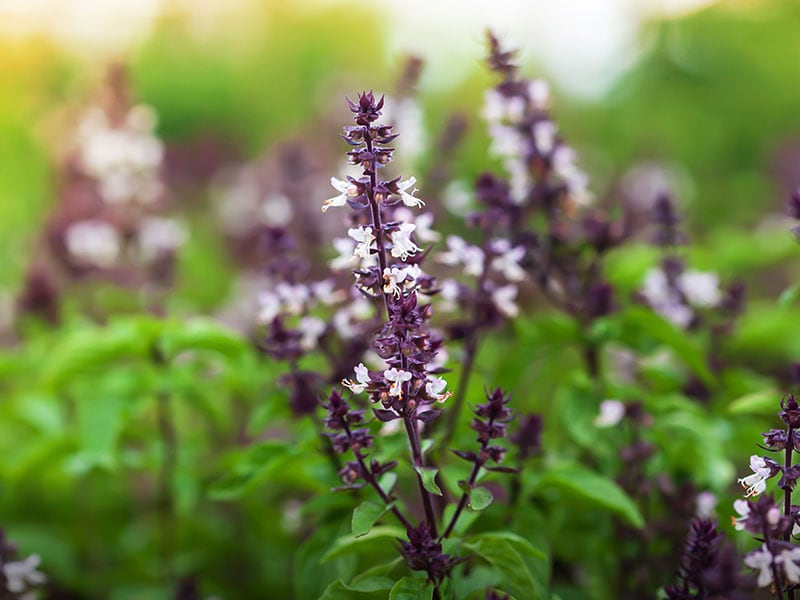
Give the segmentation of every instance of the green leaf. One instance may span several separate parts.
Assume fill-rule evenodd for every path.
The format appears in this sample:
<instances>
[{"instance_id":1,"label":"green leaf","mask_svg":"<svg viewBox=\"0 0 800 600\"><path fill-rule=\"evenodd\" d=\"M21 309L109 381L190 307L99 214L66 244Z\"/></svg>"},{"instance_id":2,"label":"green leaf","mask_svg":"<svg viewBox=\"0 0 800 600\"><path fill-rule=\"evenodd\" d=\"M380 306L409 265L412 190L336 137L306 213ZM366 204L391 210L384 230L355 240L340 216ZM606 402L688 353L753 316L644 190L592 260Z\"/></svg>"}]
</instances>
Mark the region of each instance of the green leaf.
<instances>
[{"instance_id":1,"label":"green leaf","mask_svg":"<svg viewBox=\"0 0 800 600\"><path fill-rule=\"evenodd\" d=\"M361 537L369 533L375 522L388 512L394 504L387 505L380 505L371 501L364 501L358 506L353 511L351 526L353 535L357 538Z\"/></svg>"},{"instance_id":2,"label":"green leaf","mask_svg":"<svg viewBox=\"0 0 800 600\"><path fill-rule=\"evenodd\" d=\"M671 348L680 359L706 384L713 385L714 377L709 368L703 351L699 344L687 333L650 310L642 307L629 307L620 314L624 328L623 340L635 347L648 337Z\"/></svg>"},{"instance_id":3,"label":"green leaf","mask_svg":"<svg viewBox=\"0 0 800 600\"><path fill-rule=\"evenodd\" d=\"M240 356L248 351L248 344L240 335L226 328L217 322L205 319L194 319L187 322L175 323L163 332L161 346L166 355L171 358L183 351L196 350L209 350L233 358Z\"/></svg>"},{"instance_id":4,"label":"green leaf","mask_svg":"<svg viewBox=\"0 0 800 600\"><path fill-rule=\"evenodd\" d=\"M435 481L436 476L438 472L438 468L428 467L415 467L415 470L420 477L424 487L428 492L440 496L444 495Z\"/></svg>"},{"instance_id":5,"label":"green leaf","mask_svg":"<svg viewBox=\"0 0 800 600\"><path fill-rule=\"evenodd\" d=\"M110 363L126 358L147 358L161 325L156 319L139 317L116 321L103 328L84 328L67 336L53 348L48 357L48 362L43 374L44 384L53 388L59 388L74 378L85 373L96 373Z\"/></svg>"},{"instance_id":6,"label":"green leaf","mask_svg":"<svg viewBox=\"0 0 800 600\"><path fill-rule=\"evenodd\" d=\"M393 490L398 478L396 473L392 471L382 474L379 482L379 486L387 496L391 496Z\"/></svg>"},{"instance_id":7,"label":"green leaf","mask_svg":"<svg viewBox=\"0 0 800 600\"><path fill-rule=\"evenodd\" d=\"M336 580L328 586L318 600L384 600L386 597L386 587L376 591L366 591L354 588L346 584L340 580Z\"/></svg>"},{"instance_id":8,"label":"green leaf","mask_svg":"<svg viewBox=\"0 0 800 600\"><path fill-rule=\"evenodd\" d=\"M431 600L433 595L434 587L432 583L424 579L415 577L404 577L398 581L392 588L389 596L389 600Z\"/></svg>"},{"instance_id":9,"label":"green leaf","mask_svg":"<svg viewBox=\"0 0 800 600\"><path fill-rule=\"evenodd\" d=\"M473 510L477 511L481 511L487 508L493 501L493 496L489 489L484 487L474 487L469 495L469 502L468 507Z\"/></svg>"},{"instance_id":10,"label":"green leaf","mask_svg":"<svg viewBox=\"0 0 800 600\"><path fill-rule=\"evenodd\" d=\"M508 586L515 596L532 600L546 599L546 593L544 582L538 580L530 566L535 562L546 560L546 555L522 537L509 532L490 532L477 535L463 545L467 550L479 555L493 566L501 574L503 582L498 586L504 589Z\"/></svg>"},{"instance_id":11,"label":"green leaf","mask_svg":"<svg viewBox=\"0 0 800 600\"><path fill-rule=\"evenodd\" d=\"M772 388L766 390L750 393L733 400L727 407L728 412L732 414L773 414L776 410L781 394Z\"/></svg>"},{"instance_id":12,"label":"green leaf","mask_svg":"<svg viewBox=\"0 0 800 600\"><path fill-rule=\"evenodd\" d=\"M81 398L77 404L79 435L81 450L78 460L72 462L73 466L80 470L86 470L95 467L113 468L116 464L116 452L117 442L122 426L123 400L118 397L97 395Z\"/></svg>"},{"instance_id":13,"label":"green leaf","mask_svg":"<svg viewBox=\"0 0 800 600\"><path fill-rule=\"evenodd\" d=\"M637 506L623 490L615 483L609 479L589 470L582 466L573 464L561 464L552 467L542 475L539 481L539 488L555 487L562 490L569 496L585 499L617 514L635 527L640 528L644 527L644 520Z\"/></svg>"},{"instance_id":14,"label":"green leaf","mask_svg":"<svg viewBox=\"0 0 800 600\"><path fill-rule=\"evenodd\" d=\"M779 308L785 308L795 302L800 294L800 282L798 282L788 288L781 293L778 299L777 303Z\"/></svg>"},{"instance_id":15,"label":"green leaf","mask_svg":"<svg viewBox=\"0 0 800 600\"><path fill-rule=\"evenodd\" d=\"M391 545L385 543L388 537L393 543L396 539L405 537L405 531L399 527L391 526L374 526L370 532L356 539L351 535L344 536L337 539L331 547L322 557L320 562L324 563L347 554L357 552L363 552L379 550L388 546L391 550Z\"/></svg>"}]
</instances>

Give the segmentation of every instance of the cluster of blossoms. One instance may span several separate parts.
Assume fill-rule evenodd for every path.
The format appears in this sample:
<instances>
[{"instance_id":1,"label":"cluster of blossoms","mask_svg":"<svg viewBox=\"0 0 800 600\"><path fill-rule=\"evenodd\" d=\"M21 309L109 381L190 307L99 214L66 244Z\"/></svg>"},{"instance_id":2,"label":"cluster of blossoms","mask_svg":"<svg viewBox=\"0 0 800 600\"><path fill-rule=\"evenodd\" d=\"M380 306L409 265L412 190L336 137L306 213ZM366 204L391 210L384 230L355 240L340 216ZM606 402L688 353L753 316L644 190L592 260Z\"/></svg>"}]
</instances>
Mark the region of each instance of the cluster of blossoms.
<instances>
[{"instance_id":1,"label":"cluster of blossoms","mask_svg":"<svg viewBox=\"0 0 800 600\"><path fill-rule=\"evenodd\" d=\"M670 197L661 193L655 200L653 208L653 220L656 226L654 243L666 251L660 265L647 273L639 295L655 312L682 329L698 328L706 317L716 316L724 322L715 326L721 334L730 327L730 322L741 310L744 290L742 286L735 284L725 289L721 288L719 277L714 273L687 269L675 250L687 239L680 228L680 218Z\"/></svg>"},{"instance_id":2,"label":"cluster of blossoms","mask_svg":"<svg viewBox=\"0 0 800 600\"><path fill-rule=\"evenodd\" d=\"M45 238L46 252L41 252L29 269L20 304L36 311L33 298L43 302L43 289L49 285L55 297L57 289L86 277L99 278L130 288L140 288L149 294L147 301L151 304L160 302L154 295L172 287L178 249L188 241L188 231L180 222L165 215L169 201L161 176L164 148L155 133L156 115L150 107L132 104L124 70L118 66L111 69L96 101L80 119L72 147L61 168L59 201L49 219Z\"/></svg>"},{"instance_id":3,"label":"cluster of blossoms","mask_svg":"<svg viewBox=\"0 0 800 600\"><path fill-rule=\"evenodd\" d=\"M800 531L800 506L792 504L792 493L800 476L800 466L793 464L793 455L800 450L800 438L797 433L800 426L800 404L792 394L781 400L781 410L778 414L785 425L786 429L773 429L763 434L763 448L772 452L784 454L782 464L767 456L752 455L750 465L753 474L738 480L745 489L745 499L734 501L734 508L739 516L733 519L734 527L738 530L745 530L757 536L762 543L760 548L747 554L744 559L745 564L758 572L757 586L762 587L771 586L779 598L794 598L795 591L800 587L800 548L791 541ZM783 491L782 506L766 493L766 481L779 475L778 487Z\"/></svg>"},{"instance_id":4,"label":"cluster of blossoms","mask_svg":"<svg viewBox=\"0 0 800 600\"><path fill-rule=\"evenodd\" d=\"M362 176L330 181L339 194L325 201L322 210L347 205L353 209L348 245L338 242L338 250L347 249L350 255L337 258L337 267L350 266L355 276L355 287L364 297L382 305L383 320L370 345L382 362L380 369L370 369L361 361L341 383L356 396L366 394L372 406L372 412L381 422L402 421L407 436L425 517L424 521L415 526L393 504L391 510L407 529L407 540L401 540L399 549L411 569L424 571L436 586L460 560L442 553L442 541L451 531L467 500L462 498L454 517L440 536L431 498L432 489L437 489L430 478L436 471L426 464L420 438L420 429L440 416L442 412L437 406L451 397L439 363L442 340L428 325L433 308L421 298L440 293L435 279L423 272L422 265L426 252L417 244L438 239L438 235L430 229L432 217L425 213L413 220L409 209L422 207L425 203L415 195L414 178L380 179L380 169L390 162L394 150L386 146L396 138L392 126L377 124L385 101L369 92L360 94L356 102L348 101L357 125L344 128L344 138L353 148L348 154L349 162L362 168ZM378 477L398 463L368 463L363 453L374 441L369 429L364 426L363 410L352 410L338 392L334 391L325 405L328 415L326 421L335 450L339 453L352 452L356 460L347 463L340 473L347 487L369 484L388 506L392 499L378 484ZM477 414L487 422L476 419L472 426L480 433L481 452L458 454L476 465L469 484L473 485L479 469L491 460L500 462L506 450L489 444L489 440L503 436L510 416L503 393L498 389L487 404L478 407ZM514 267L502 259L494 263L498 268L513 271Z\"/></svg>"},{"instance_id":5,"label":"cluster of blossoms","mask_svg":"<svg viewBox=\"0 0 800 600\"><path fill-rule=\"evenodd\" d=\"M38 596L37 590L41 588L46 582L46 576L38 570L41 560L38 554L33 554L22 560L18 560L16 545L7 541L3 532L0 529L0 598L12 600L35 600Z\"/></svg>"}]
</instances>

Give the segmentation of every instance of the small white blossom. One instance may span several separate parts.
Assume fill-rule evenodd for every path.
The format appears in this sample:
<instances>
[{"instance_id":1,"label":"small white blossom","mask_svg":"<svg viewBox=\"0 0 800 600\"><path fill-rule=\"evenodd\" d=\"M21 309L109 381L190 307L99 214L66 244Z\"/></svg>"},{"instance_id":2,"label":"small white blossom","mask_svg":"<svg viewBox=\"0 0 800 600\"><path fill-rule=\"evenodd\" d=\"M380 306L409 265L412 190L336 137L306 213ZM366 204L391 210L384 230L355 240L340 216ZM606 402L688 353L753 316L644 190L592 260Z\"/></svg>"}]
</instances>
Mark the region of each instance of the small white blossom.
<instances>
[{"instance_id":1,"label":"small white blossom","mask_svg":"<svg viewBox=\"0 0 800 600\"><path fill-rule=\"evenodd\" d=\"M461 238L457 236L448 236L447 240L448 252L440 253L437 258L438 261L451 266L463 264L465 274L475 276L480 276L483 271L484 263L484 252L476 246L468 244Z\"/></svg>"},{"instance_id":2,"label":"small white blossom","mask_svg":"<svg viewBox=\"0 0 800 600\"><path fill-rule=\"evenodd\" d=\"M525 278L525 271L519 264L525 254L525 248L522 246L517 246L512 248L510 247L499 250L496 247L495 250L502 253L493 259L491 264L492 268L501 272L510 281L518 282ZM510 244L505 245L510 246Z\"/></svg>"},{"instance_id":3,"label":"small white blossom","mask_svg":"<svg viewBox=\"0 0 800 600\"><path fill-rule=\"evenodd\" d=\"M416 254L420 249L410 238L411 233L415 231L417 225L410 223L401 223L398 230L394 231L390 235L392 243L391 255L402 260L406 260L408 256Z\"/></svg>"},{"instance_id":4,"label":"small white blossom","mask_svg":"<svg viewBox=\"0 0 800 600\"><path fill-rule=\"evenodd\" d=\"M722 297L719 287L719 278L717 274L697 271L687 271L678 276L677 283L687 300L691 305L703 308L714 307L718 305L722 299Z\"/></svg>"},{"instance_id":5,"label":"small white blossom","mask_svg":"<svg viewBox=\"0 0 800 600\"><path fill-rule=\"evenodd\" d=\"M389 391L389 396L398 396L402 398L402 386L404 382L408 381L412 378L412 374L406 371L397 369L394 367L384 371L384 379L391 384Z\"/></svg>"},{"instance_id":6,"label":"small white blossom","mask_svg":"<svg viewBox=\"0 0 800 600\"><path fill-rule=\"evenodd\" d=\"M282 307L281 300L276 294L269 292L260 292L257 297L258 308L257 321L263 324L269 324L280 314Z\"/></svg>"},{"instance_id":7,"label":"small white blossom","mask_svg":"<svg viewBox=\"0 0 800 600\"><path fill-rule=\"evenodd\" d=\"M748 567L759 570L759 576L757 582L758 587L765 587L771 584L773 579L772 572L772 564L773 558L765 546L760 549L750 553L744 557L744 562Z\"/></svg>"},{"instance_id":8,"label":"small white blossom","mask_svg":"<svg viewBox=\"0 0 800 600\"><path fill-rule=\"evenodd\" d=\"M800 548L796 547L790 550L785 548L779 555L775 557L775 562L783 565L783 569L787 580L792 584L800 582L800 566L797 565L796 561L800 561Z\"/></svg>"},{"instance_id":9,"label":"small white blossom","mask_svg":"<svg viewBox=\"0 0 800 600\"><path fill-rule=\"evenodd\" d=\"M346 299L346 293L342 290L336 290L335 288L336 282L332 279L327 279L320 281L311 283L310 286L313 296L325 305L331 305L339 303Z\"/></svg>"},{"instance_id":10,"label":"small white blossom","mask_svg":"<svg viewBox=\"0 0 800 600\"><path fill-rule=\"evenodd\" d=\"M341 193L337 196L325 200L322 207L322 212L326 212L331 207L337 207L344 206L349 198L355 197L359 195L359 191L357 185L346 180L341 180L331 176L331 185Z\"/></svg>"},{"instance_id":11,"label":"small white blossom","mask_svg":"<svg viewBox=\"0 0 800 600\"><path fill-rule=\"evenodd\" d=\"M491 154L501 157L512 158L517 158L524 155L525 146L525 142L521 134L516 128L498 124L492 124L489 128L489 133L492 141L489 150Z\"/></svg>"},{"instance_id":12,"label":"small white blossom","mask_svg":"<svg viewBox=\"0 0 800 600\"><path fill-rule=\"evenodd\" d=\"M148 217L141 222L137 240L142 258L146 261L152 261L165 254L172 253L187 242L189 235L186 229L179 223L173 219L158 217Z\"/></svg>"},{"instance_id":13,"label":"small white blossom","mask_svg":"<svg viewBox=\"0 0 800 600\"><path fill-rule=\"evenodd\" d=\"M120 257L122 240L117 229L109 223L98 220L88 220L75 223L68 227L65 234L65 244L68 251L73 257L88 264L103 268L112 267Z\"/></svg>"},{"instance_id":14,"label":"small white blossom","mask_svg":"<svg viewBox=\"0 0 800 600\"><path fill-rule=\"evenodd\" d=\"M691 309L684 305L680 297L670 286L666 275L662 269L656 268L650 270L647 274L641 292L653 310L679 327L684 328L688 327L694 315Z\"/></svg>"},{"instance_id":15,"label":"small white blossom","mask_svg":"<svg viewBox=\"0 0 800 600\"><path fill-rule=\"evenodd\" d=\"M302 313L306 304L310 299L310 290L306 285L300 284L291 284L284 282L279 282L275 288L275 290L282 303L282 307L287 313L296 315Z\"/></svg>"},{"instance_id":16,"label":"small white blossom","mask_svg":"<svg viewBox=\"0 0 800 600\"><path fill-rule=\"evenodd\" d=\"M557 128L553 122L549 121L537 121L532 127L533 140L537 150L540 154L549 155L555 146Z\"/></svg>"},{"instance_id":17,"label":"small white blossom","mask_svg":"<svg viewBox=\"0 0 800 600\"><path fill-rule=\"evenodd\" d=\"M513 284L509 284L504 286L499 287L492 291L491 298L497 309L506 316L511 318L516 317L519 313L519 309L514 301L517 295L517 287Z\"/></svg>"},{"instance_id":18,"label":"small white blossom","mask_svg":"<svg viewBox=\"0 0 800 600\"><path fill-rule=\"evenodd\" d=\"M421 207L425 204L421 199L414 197L414 193L416 193L416 187L410 193L406 191L416 183L415 177L411 177L407 180L398 182L397 187L401 197L402 202L409 207Z\"/></svg>"},{"instance_id":19,"label":"small white blossom","mask_svg":"<svg viewBox=\"0 0 800 600\"><path fill-rule=\"evenodd\" d=\"M515 158L506 160L505 167L509 174L509 190L512 202L517 206L521 206L527 201L531 186L531 180L530 173L524 161Z\"/></svg>"},{"instance_id":20,"label":"small white blossom","mask_svg":"<svg viewBox=\"0 0 800 600\"><path fill-rule=\"evenodd\" d=\"M429 397L439 402L443 402L449 398L453 393L449 391L445 392L445 390L447 383L442 377L430 377L425 387L425 390Z\"/></svg>"},{"instance_id":21,"label":"small white blossom","mask_svg":"<svg viewBox=\"0 0 800 600\"><path fill-rule=\"evenodd\" d=\"M435 242L441 240L441 234L431 228L434 220L434 214L431 212L425 212L416 216L415 223L417 228L415 234L418 239L423 242Z\"/></svg>"},{"instance_id":22,"label":"small white blossom","mask_svg":"<svg viewBox=\"0 0 800 600\"><path fill-rule=\"evenodd\" d=\"M440 291L437 298L440 300L439 307L440 311L449 312L455 310L458 306L457 302L460 296L461 291L458 282L452 279L444 279L439 285Z\"/></svg>"},{"instance_id":23,"label":"small white blossom","mask_svg":"<svg viewBox=\"0 0 800 600\"><path fill-rule=\"evenodd\" d=\"M617 425L625 415L625 405L621 401L613 399L601 401L599 415L593 420L596 427L611 427Z\"/></svg>"},{"instance_id":24,"label":"small white blossom","mask_svg":"<svg viewBox=\"0 0 800 600\"><path fill-rule=\"evenodd\" d=\"M354 253L356 245L354 241L350 238L334 238L333 243L334 249L339 253L337 257L333 258L329 263L330 267L335 270L342 270L350 267L355 258Z\"/></svg>"},{"instance_id":25,"label":"small white blossom","mask_svg":"<svg viewBox=\"0 0 800 600\"><path fill-rule=\"evenodd\" d=\"M357 242L357 244L353 251L353 257L363 258L361 259L367 258L375 247L373 243L376 239L373 233L372 227L366 226L358 226L360 227L348 229L348 236Z\"/></svg>"},{"instance_id":26,"label":"small white blossom","mask_svg":"<svg viewBox=\"0 0 800 600\"><path fill-rule=\"evenodd\" d=\"M349 388L352 392L357 394L363 392L368 387L370 380L368 369L363 363L358 363L360 364L354 368L355 376L355 381L346 379L341 382L344 386Z\"/></svg>"},{"instance_id":27,"label":"small white blossom","mask_svg":"<svg viewBox=\"0 0 800 600\"><path fill-rule=\"evenodd\" d=\"M21 561L13 561L5 563L2 567L6 581L7 591L17 594L21 593L31 586L41 585L47 581L45 575L37 570L41 560L39 554L33 554Z\"/></svg>"},{"instance_id":28,"label":"small white blossom","mask_svg":"<svg viewBox=\"0 0 800 600\"><path fill-rule=\"evenodd\" d=\"M529 81L528 88L528 96L531 107L537 110L542 110L547 108L550 103L550 89L549 85L546 81L539 79Z\"/></svg>"},{"instance_id":29,"label":"small white blossom","mask_svg":"<svg viewBox=\"0 0 800 600\"><path fill-rule=\"evenodd\" d=\"M299 320L297 327L301 333L301 337L299 342L302 349L306 351L310 351L317 347L319 339L326 329L326 323L317 317L307 316Z\"/></svg>"},{"instance_id":30,"label":"small white blossom","mask_svg":"<svg viewBox=\"0 0 800 600\"><path fill-rule=\"evenodd\" d=\"M276 193L266 197L261 204L258 210L260 220L263 224L271 226L285 226L292 220L293 214L292 204L289 198L282 194Z\"/></svg>"},{"instance_id":31,"label":"small white blossom","mask_svg":"<svg viewBox=\"0 0 800 600\"><path fill-rule=\"evenodd\" d=\"M763 457L756 455L752 455L750 459L750 468L754 473L746 477L737 480L746 490L745 497L757 496L765 491L766 487L766 480L773 475L772 469L766 462Z\"/></svg>"},{"instance_id":32,"label":"small white blossom","mask_svg":"<svg viewBox=\"0 0 800 600\"><path fill-rule=\"evenodd\" d=\"M483 118L490 123L497 123L503 121L507 121L513 123L518 123L523 119L525 112L525 103L524 99L518 96L507 96L499 92L495 89L491 89L486 92L484 106L482 113Z\"/></svg>"},{"instance_id":33,"label":"small white blossom","mask_svg":"<svg viewBox=\"0 0 800 600\"><path fill-rule=\"evenodd\" d=\"M703 491L696 497L696 513L698 517L707 519L713 517L718 500L715 494L710 491Z\"/></svg>"},{"instance_id":34,"label":"small white blossom","mask_svg":"<svg viewBox=\"0 0 800 600\"><path fill-rule=\"evenodd\" d=\"M413 288L417 280L422 274L421 268L416 264L400 268L393 266L384 269L383 277L385 282L383 288L384 293L391 294L399 297L404 289L408 289Z\"/></svg>"},{"instance_id":35,"label":"small white blossom","mask_svg":"<svg viewBox=\"0 0 800 600\"><path fill-rule=\"evenodd\" d=\"M732 524L736 530L744 530L745 526L744 523L749 516L750 512L750 506L747 500L741 499L736 499L733 504L734 509L739 515L739 517L732 517Z\"/></svg>"}]
</instances>

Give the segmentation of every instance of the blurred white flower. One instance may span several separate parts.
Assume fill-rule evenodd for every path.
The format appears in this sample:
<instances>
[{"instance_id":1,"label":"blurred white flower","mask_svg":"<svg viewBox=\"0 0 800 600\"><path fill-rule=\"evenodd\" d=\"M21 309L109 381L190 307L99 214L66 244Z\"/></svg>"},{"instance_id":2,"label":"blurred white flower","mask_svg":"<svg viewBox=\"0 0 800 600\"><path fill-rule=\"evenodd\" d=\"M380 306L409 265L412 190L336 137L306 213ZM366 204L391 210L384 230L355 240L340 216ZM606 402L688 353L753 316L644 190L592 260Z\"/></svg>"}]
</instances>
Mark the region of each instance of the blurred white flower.
<instances>
[{"instance_id":1,"label":"blurred white flower","mask_svg":"<svg viewBox=\"0 0 800 600\"><path fill-rule=\"evenodd\" d=\"M306 351L310 351L317 347L319 340L326 328L326 323L317 317L309 316L304 316L298 322L297 327L301 334L300 342L300 347Z\"/></svg>"},{"instance_id":2,"label":"blurred white flower","mask_svg":"<svg viewBox=\"0 0 800 600\"><path fill-rule=\"evenodd\" d=\"M75 223L69 226L65 233L65 244L68 252L75 258L85 263L102 268L112 267L118 260L120 256L122 243L120 235L116 228L106 222L98 220L89 220Z\"/></svg>"},{"instance_id":3,"label":"blurred white flower","mask_svg":"<svg viewBox=\"0 0 800 600\"><path fill-rule=\"evenodd\" d=\"M497 288L492 291L491 298L497 309L506 316L511 318L516 317L519 313L519 309L515 302L518 290L516 285L512 284L508 284Z\"/></svg>"},{"instance_id":4,"label":"blurred white flower","mask_svg":"<svg viewBox=\"0 0 800 600\"><path fill-rule=\"evenodd\" d=\"M532 127L532 132L534 143L538 152L544 155L549 155L553 149L555 145L557 129L555 124L551 121L537 121Z\"/></svg>"},{"instance_id":5,"label":"blurred white flower","mask_svg":"<svg viewBox=\"0 0 800 600\"><path fill-rule=\"evenodd\" d=\"M41 585L47 581L45 575L37 570L41 560L39 554L33 554L21 561L16 561L6 562L2 567L3 573L6 579L6 587L9 592L16 594L22 593L30 586L34 586Z\"/></svg>"},{"instance_id":6,"label":"blurred white flower","mask_svg":"<svg viewBox=\"0 0 800 600\"><path fill-rule=\"evenodd\" d=\"M186 243L189 238L188 232L180 223L173 219L162 217L147 217L141 222L138 232L137 241L142 258L146 261L151 261L167 253L173 252Z\"/></svg>"},{"instance_id":7,"label":"blurred white flower","mask_svg":"<svg viewBox=\"0 0 800 600\"><path fill-rule=\"evenodd\" d=\"M599 415L594 420L594 425L598 427L611 427L616 425L623 419L625 412L625 405L621 401L614 399L609 399L601 402Z\"/></svg>"}]
</instances>

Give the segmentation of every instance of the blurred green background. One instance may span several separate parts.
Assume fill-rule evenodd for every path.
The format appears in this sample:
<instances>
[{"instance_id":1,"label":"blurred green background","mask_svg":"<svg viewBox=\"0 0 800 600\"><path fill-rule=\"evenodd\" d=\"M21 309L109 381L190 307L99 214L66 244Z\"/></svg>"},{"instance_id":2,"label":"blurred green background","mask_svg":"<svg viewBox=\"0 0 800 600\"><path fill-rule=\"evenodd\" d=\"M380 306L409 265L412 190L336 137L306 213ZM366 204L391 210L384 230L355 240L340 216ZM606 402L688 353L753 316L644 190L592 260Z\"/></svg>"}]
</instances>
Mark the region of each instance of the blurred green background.
<instances>
[{"instance_id":1,"label":"blurred green background","mask_svg":"<svg viewBox=\"0 0 800 600\"><path fill-rule=\"evenodd\" d=\"M53 201L58 180L56 165L71 123L64 112L82 105L97 85L109 60L121 60L130 66L135 97L154 106L159 115L159 133L169 145L209 134L228 141L245 156L255 156L298 128L309 129L320 116L341 110L342 95L363 88L388 89L397 80L404 55L403 38L394 28L409 26L386 7L338 2L292 3L279 8L276 3L239 3L198 25L196 15L175 3L152 6L147 14L124 26L125 10L63 2L59 14L44 18L47 3L0 3L4 24L0 47L0 241L4 259L0 265L0 286L17 289L34 238ZM789 191L800 182L800 83L793 75L800 63L800 5L791 0L719 2L667 17L642 14L635 2L628 9L635 44L623 62L628 68L587 92L575 73L561 73L547 57L530 56L524 71L554 80L557 91L556 115L566 136L581 150L598 197L613 193L627 169L643 162L665 166L678 175L680 198L698 231L718 230L721 245L730 225L755 230L770 212L780 211ZM435 129L453 111L463 109L471 120L470 134L455 169L472 176L480 167L486 141L477 113L488 78L479 62L483 50L480 12L491 25L494 14L486 4L471 5L459 57L431 42L431 78L423 75L420 91L428 125ZM542 23L519 21L507 42L536 48ZM419 15L420 47L445 10ZM70 23L88 22L70 37L55 20L73 10ZM620 65L599 63L596 72L619 73ZM547 8L535 2L533 9L547 26ZM121 42L105 43L119 25ZM440 78L452 67L459 76ZM124 35L126 26L139 34Z\"/></svg>"}]
</instances>

